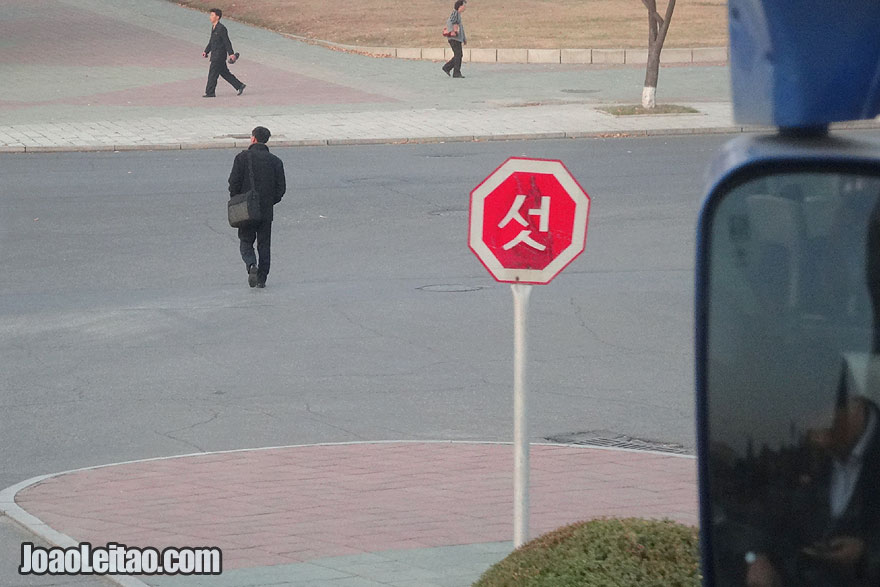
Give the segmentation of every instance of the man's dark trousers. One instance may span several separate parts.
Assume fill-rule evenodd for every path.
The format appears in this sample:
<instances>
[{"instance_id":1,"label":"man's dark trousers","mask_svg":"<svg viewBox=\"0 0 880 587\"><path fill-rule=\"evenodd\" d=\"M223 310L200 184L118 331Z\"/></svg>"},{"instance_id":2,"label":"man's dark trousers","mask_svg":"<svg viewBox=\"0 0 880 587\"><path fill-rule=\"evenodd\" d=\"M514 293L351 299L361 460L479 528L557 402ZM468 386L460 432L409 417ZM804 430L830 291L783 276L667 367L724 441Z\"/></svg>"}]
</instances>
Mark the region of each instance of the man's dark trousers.
<instances>
[{"instance_id":1,"label":"man's dark trousers","mask_svg":"<svg viewBox=\"0 0 880 587\"><path fill-rule=\"evenodd\" d=\"M230 72L225 59L211 59L205 95L215 95L218 77L222 77L236 89L236 91L240 90L243 84Z\"/></svg>"},{"instance_id":2,"label":"man's dark trousers","mask_svg":"<svg viewBox=\"0 0 880 587\"><path fill-rule=\"evenodd\" d=\"M240 241L240 248L241 256L246 266L254 265L258 265L258 282L265 283L270 267L270 252L271 230L272 220L266 220L257 225L238 229L238 234ZM259 256L259 263L254 250L254 243L256 239L257 245L257 252Z\"/></svg>"},{"instance_id":3,"label":"man's dark trousers","mask_svg":"<svg viewBox=\"0 0 880 587\"><path fill-rule=\"evenodd\" d=\"M448 39L448 42L453 52L453 58L448 62L444 68L446 70L451 69L455 77L461 77L461 69L463 54L462 44L460 41L453 39Z\"/></svg>"}]
</instances>

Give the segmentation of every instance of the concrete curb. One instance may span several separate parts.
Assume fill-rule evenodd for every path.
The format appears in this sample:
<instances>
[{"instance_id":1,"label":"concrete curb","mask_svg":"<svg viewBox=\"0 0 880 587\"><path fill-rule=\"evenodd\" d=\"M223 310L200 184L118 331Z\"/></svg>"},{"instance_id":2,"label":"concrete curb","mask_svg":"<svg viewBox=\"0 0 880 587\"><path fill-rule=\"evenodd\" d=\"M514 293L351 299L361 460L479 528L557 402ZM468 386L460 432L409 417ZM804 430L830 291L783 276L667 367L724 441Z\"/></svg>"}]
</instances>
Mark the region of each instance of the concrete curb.
<instances>
[{"instance_id":1,"label":"concrete curb","mask_svg":"<svg viewBox=\"0 0 880 587\"><path fill-rule=\"evenodd\" d=\"M643 65L647 63L648 50L644 48L596 49L586 48L550 49L508 48L473 48L463 47L463 62L482 63L574 64L636 64ZM334 50L381 58L440 61L447 60L452 57L451 47L404 48L357 46L281 33L285 37ZM712 47L674 48L670 47L661 51L661 64L692 64L727 63L729 59L729 47Z\"/></svg>"},{"instance_id":2,"label":"concrete curb","mask_svg":"<svg viewBox=\"0 0 880 587\"><path fill-rule=\"evenodd\" d=\"M733 125L716 127L581 131L473 135L408 137L392 137L280 140L271 142L273 147L306 147L450 143L467 142L579 139L594 138L623 138L713 134L762 133L774 132L776 128L751 125ZM249 141L222 141L212 142L120 145L13 146L0 148L0 153L20 154L25 153L101 152L176 150L229 149L247 148ZM831 130L880 130L880 119L831 124Z\"/></svg>"},{"instance_id":3,"label":"concrete curb","mask_svg":"<svg viewBox=\"0 0 880 587\"><path fill-rule=\"evenodd\" d=\"M491 135L405 137L287 140L273 141L271 146L278 148L339 146L397 145L402 144L430 144L472 142L568 139L653 136L685 134L702 134L703 129L679 129L657 130L646 129L630 131L589 131L579 132L499 134ZM235 144L219 143L173 143L161 145L124 145L102 146L87 145L53 146L32 146L8 147L3 152L14 154L80 152L118 152L172 150L233 149L244 149L248 144ZM742 127L709 129L709 133L718 134L743 132Z\"/></svg>"}]
</instances>

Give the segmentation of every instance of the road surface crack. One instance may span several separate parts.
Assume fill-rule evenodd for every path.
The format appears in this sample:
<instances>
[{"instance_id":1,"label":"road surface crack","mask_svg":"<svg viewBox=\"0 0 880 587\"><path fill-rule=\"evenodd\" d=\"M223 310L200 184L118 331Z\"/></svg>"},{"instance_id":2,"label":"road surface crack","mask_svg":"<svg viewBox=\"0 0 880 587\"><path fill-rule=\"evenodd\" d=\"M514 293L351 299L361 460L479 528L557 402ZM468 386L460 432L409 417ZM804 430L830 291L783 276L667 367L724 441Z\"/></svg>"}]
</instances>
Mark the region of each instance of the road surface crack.
<instances>
[{"instance_id":1,"label":"road surface crack","mask_svg":"<svg viewBox=\"0 0 880 587\"><path fill-rule=\"evenodd\" d=\"M218 419L220 415L220 411L211 410L212 415L207 419L190 424L190 425L168 431L162 432L157 430L156 433L167 438L184 444L194 448L199 452L206 452L203 448L193 442L190 441L175 435L175 434L194 430L196 428L210 423Z\"/></svg>"}]
</instances>

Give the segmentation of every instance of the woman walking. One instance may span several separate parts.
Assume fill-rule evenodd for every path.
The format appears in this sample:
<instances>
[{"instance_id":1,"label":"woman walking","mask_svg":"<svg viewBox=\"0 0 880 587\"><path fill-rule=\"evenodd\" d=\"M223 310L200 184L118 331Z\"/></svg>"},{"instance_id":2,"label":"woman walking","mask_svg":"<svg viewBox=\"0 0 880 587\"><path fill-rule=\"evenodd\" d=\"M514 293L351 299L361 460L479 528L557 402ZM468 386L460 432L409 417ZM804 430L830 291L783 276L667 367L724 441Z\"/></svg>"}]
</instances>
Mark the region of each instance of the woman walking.
<instances>
[{"instance_id":1,"label":"woman walking","mask_svg":"<svg viewBox=\"0 0 880 587\"><path fill-rule=\"evenodd\" d=\"M453 34L448 39L449 44L453 52L453 58L444 65L442 69L446 74L456 78L464 78L461 72L462 54L463 56L462 45L467 43L465 32L461 16L465 10L467 5L467 0L456 0L454 6L454 10L448 19L446 29Z\"/></svg>"}]
</instances>

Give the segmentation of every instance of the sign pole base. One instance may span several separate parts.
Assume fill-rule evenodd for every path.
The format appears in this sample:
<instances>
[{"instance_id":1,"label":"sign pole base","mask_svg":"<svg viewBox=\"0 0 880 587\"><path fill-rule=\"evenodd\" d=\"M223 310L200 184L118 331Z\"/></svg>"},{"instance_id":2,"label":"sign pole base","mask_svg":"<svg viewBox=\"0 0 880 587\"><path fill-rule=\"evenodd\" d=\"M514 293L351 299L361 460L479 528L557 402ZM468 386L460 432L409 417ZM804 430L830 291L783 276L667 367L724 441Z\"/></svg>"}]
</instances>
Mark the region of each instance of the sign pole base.
<instances>
[{"instance_id":1,"label":"sign pole base","mask_svg":"<svg viewBox=\"0 0 880 587\"><path fill-rule=\"evenodd\" d=\"M531 285L516 283L511 285L514 301L514 334L515 342L514 367L514 547L519 548L529 540L529 449L527 386L526 381L527 346L527 315L528 303L532 288Z\"/></svg>"}]
</instances>

